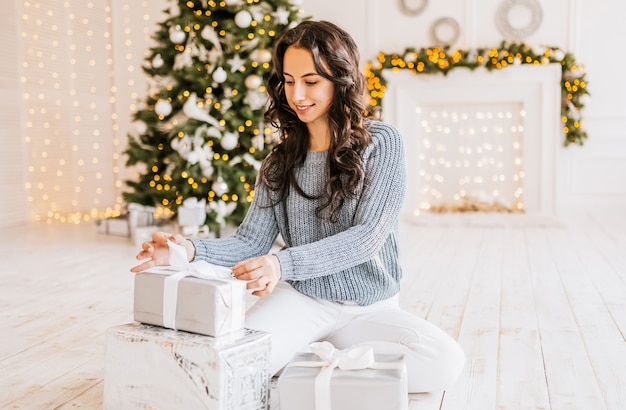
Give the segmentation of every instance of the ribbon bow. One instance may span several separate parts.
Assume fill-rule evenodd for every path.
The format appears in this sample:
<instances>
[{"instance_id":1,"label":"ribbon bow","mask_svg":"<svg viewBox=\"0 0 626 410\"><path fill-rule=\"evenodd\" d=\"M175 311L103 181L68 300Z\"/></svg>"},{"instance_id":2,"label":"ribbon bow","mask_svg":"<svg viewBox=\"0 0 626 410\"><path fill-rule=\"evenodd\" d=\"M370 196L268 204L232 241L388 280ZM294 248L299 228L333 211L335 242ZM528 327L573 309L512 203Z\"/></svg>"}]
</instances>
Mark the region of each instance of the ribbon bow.
<instances>
[{"instance_id":1,"label":"ribbon bow","mask_svg":"<svg viewBox=\"0 0 626 410\"><path fill-rule=\"evenodd\" d=\"M324 363L323 368L338 368L342 370L355 370L369 368L374 362L373 348L366 346L356 346L348 349L340 350L335 348L329 341L311 343L309 347L311 351L321 358Z\"/></svg>"},{"instance_id":2,"label":"ribbon bow","mask_svg":"<svg viewBox=\"0 0 626 410\"><path fill-rule=\"evenodd\" d=\"M322 367L315 379L314 385L315 397L315 408L318 410L326 410L331 409L331 403L330 386L332 373L336 367L342 370L359 370L368 368L375 369L396 369L405 365L402 363L375 363L373 349L368 346L356 346L346 349L341 350L337 349L329 342L326 341L313 343L309 345L310 350L320 358L320 361L301 361L289 363L289 366L306 367Z\"/></svg>"},{"instance_id":3,"label":"ribbon bow","mask_svg":"<svg viewBox=\"0 0 626 410\"><path fill-rule=\"evenodd\" d=\"M154 268L150 268L145 272L168 275L164 280L163 301L163 326L172 329L176 329L176 322L175 324L178 289L178 282L186 277L194 277L205 279L228 281L232 281L231 269L226 267L211 264L205 261L188 262L186 249L182 246L168 240L167 244L169 248L169 266L165 266ZM237 318L241 317L243 306L237 303L232 303L220 292L223 303L227 306L231 305L234 310L230 316L235 326Z\"/></svg>"}]
</instances>

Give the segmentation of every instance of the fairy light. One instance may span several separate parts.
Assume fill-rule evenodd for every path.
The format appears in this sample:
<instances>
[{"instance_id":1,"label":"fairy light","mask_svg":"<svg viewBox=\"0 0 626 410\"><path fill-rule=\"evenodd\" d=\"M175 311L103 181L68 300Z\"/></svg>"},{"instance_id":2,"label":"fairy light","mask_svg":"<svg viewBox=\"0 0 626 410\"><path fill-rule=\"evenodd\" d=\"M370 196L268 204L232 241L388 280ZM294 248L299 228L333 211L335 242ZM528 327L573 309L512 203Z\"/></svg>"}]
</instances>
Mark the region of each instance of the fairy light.
<instances>
[{"instance_id":1,"label":"fairy light","mask_svg":"<svg viewBox=\"0 0 626 410\"><path fill-rule=\"evenodd\" d=\"M443 107L437 106L419 106L415 108L415 121L417 121L420 137L420 145L417 157L418 165L417 182L421 189L414 213L416 215L446 206L454 206L458 209L465 202L491 205L498 204L501 208L513 211L523 211L523 119L526 113L516 103L493 105L489 104L471 105L450 104Z\"/></svg>"},{"instance_id":2,"label":"fairy light","mask_svg":"<svg viewBox=\"0 0 626 410\"><path fill-rule=\"evenodd\" d=\"M116 15L124 26L115 33L124 37L113 46L113 10L111 5L91 1L83 2L23 1L22 30L23 59L22 66L23 102L26 108L26 131L24 137L28 152L28 181L25 186L33 220L37 221L78 223L96 218L119 215L122 205L121 190L124 184L120 181L128 178L121 153L125 149L127 129L131 129L127 113L136 110L128 108L140 97L135 90L145 80L143 72L139 69L153 29L157 11L147 0L119 5ZM143 34L143 41L137 41L137 31ZM120 61L127 62L127 67L120 69ZM144 17L139 23L135 18L138 14ZM128 84L118 88L114 84Z\"/></svg>"}]
</instances>

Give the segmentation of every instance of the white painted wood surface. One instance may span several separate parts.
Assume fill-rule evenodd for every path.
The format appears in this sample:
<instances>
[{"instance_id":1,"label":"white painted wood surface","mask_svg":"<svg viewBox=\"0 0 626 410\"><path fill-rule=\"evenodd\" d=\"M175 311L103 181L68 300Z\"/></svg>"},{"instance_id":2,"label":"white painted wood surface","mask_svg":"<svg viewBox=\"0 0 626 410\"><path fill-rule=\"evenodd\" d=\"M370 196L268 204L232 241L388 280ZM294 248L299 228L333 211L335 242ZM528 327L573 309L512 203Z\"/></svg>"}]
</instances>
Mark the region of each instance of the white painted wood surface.
<instances>
[{"instance_id":1,"label":"white painted wood surface","mask_svg":"<svg viewBox=\"0 0 626 410\"><path fill-rule=\"evenodd\" d=\"M602 213L550 220L531 218L467 215L424 219L421 224L402 226L402 246L405 271L401 301L404 307L436 323L459 341L467 353L467 365L458 382L444 393L410 396L410 410L435 409L622 409L626 396L626 215ZM108 327L132 321L132 276L127 270L134 262L135 247L128 239L97 234L92 224L74 225L26 225L3 229L0 239L0 320L4 329L0 334L0 409L94 409L102 407L105 332Z\"/></svg>"}]
</instances>

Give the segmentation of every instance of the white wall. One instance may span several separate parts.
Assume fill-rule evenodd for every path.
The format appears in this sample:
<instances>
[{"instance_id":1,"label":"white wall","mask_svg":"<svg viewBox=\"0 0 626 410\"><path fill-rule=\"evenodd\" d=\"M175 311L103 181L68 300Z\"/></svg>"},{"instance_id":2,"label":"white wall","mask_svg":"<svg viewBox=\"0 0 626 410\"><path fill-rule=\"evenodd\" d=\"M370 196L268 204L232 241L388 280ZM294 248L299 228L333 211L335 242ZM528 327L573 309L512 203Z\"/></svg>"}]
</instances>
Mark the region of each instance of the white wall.
<instances>
[{"instance_id":1,"label":"white wall","mask_svg":"<svg viewBox=\"0 0 626 410\"><path fill-rule=\"evenodd\" d=\"M589 138L583 147L571 146L558 149L556 192L557 212L585 212L600 208L617 208L626 210L626 97L626 83L622 80L626 66L626 55L621 49L621 39L626 38L626 27L622 20L623 1L617 0L539 0L542 8L542 22L537 31L522 41L532 45L551 45L574 53L578 62L585 65L591 98L583 113L583 125L588 132ZM339 2L332 0L303 0L303 9L313 18L333 21L343 27L353 35L361 50L362 61L373 60L380 51L387 53L400 52L409 46L417 48L432 46L431 27L434 21L441 17L452 17L460 24L460 36L452 48L467 48L497 46L502 39L495 22L495 12L503 0L465 0L429 1L425 10L417 16L403 15L398 0L346 0Z\"/></svg>"},{"instance_id":2,"label":"white wall","mask_svg":"<svg viewBox=\"0 0 626 410\"><path fill-rule=\"evenodd\" d=\"M22 98L20 82L20 48L15 46L19 41L21 33L18 0L11 0L3 4L3 10L0 14L0 27L3 27L0 54L2 58L0 65L0 116L0 139L2 146L0 153L0 227L23 223L29 220L27 197L25 185L26 181L26 154L23 136L23 127L19 103Z\"/></svg>"},{"instance_id":3,"label":"white wall","mask_svg":"<svg viewBox=\"0 0 626 410\"><path fill-rule=\"evenodd\" d=\"M626 209L626 100L626 84L622 80L626 59L619 43L626 37L626 27L621 20L623 6L619 0L539 0L543 9L543 19L538 31L523 40L528 43L553 45L574 52L579 62L584 63L588 76L591 99L583 114L584 125L590 136L583 147L571 146L559 150L558 178L555 183L559 212L583 211L609 207ZM363 62L373 59L379 51L389 52L402 51L409 45L417 48L432 46L431 25L439 17L452 17L460 24L460 35L453 47L466 48L498 45L502 37L496 28L494 13L503 0L431 0L422 14L415 16L402 15L398 0L301 0L304 12L314 18L334 21L349 31L360 46ZM5 3L0 19L0 31L3 41L0 45L3 62L0 66L0 138L4 145L0 152L0 205L0 227L30 221L30 207L26 185L29 181L28 159L24 138L26 116L21 110L23 89L20 80L22 54L20 50L22 7L21 0L11 0ZM113 1L114 53L115 76L118 82L117 106L119 117L115 134L120 141L133 128L129 120L133 103L140 100L147 86L137 79L141 57L138 51L149 44L147 25L156 25L156 18L166 0L145 1L128 3L129 7L118 1ZM129 53L132 44L133 61L127 61ZM136 71L130 76L129 65L134 65Z\"/></svg>"}]
</instances>

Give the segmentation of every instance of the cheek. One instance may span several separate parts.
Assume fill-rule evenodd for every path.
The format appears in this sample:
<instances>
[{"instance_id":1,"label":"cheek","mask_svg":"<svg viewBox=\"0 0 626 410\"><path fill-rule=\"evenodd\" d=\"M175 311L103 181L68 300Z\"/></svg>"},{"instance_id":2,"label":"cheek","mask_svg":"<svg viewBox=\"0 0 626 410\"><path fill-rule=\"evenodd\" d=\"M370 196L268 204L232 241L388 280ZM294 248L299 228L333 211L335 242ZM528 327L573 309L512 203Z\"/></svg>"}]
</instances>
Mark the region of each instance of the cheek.
<instances>
[{"instance_id":1,"label":"cheek","mask_svg":"<svg viewBox=\"0 0 626 410\"><path fill-rule=\"evenodd\" d=\"M332 83L328 85L319 89L317 95L318 100L326 102L329 106L332 101L334 92L334 86Z\"/></svg>"}]
</instances>

